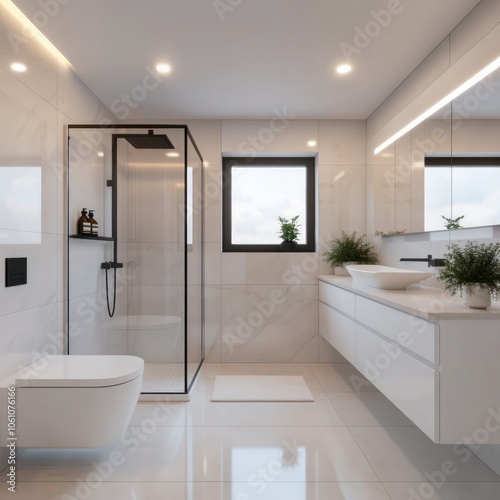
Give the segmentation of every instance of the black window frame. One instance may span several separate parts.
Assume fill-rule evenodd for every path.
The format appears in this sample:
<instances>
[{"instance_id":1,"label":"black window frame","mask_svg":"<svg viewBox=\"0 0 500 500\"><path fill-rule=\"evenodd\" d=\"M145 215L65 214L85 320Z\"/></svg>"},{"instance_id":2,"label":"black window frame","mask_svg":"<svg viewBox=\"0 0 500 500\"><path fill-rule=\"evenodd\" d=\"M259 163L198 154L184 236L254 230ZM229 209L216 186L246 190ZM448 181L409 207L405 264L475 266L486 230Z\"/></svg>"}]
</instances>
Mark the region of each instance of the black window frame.
<instances>
[{"instance_id":1,"label":"black window frame","mask_svg":"<svg viewBox=\"0 0 500 500\"><path fill-rule=\"evenodd\" d=\"M231 170L233 166L242 167L269 166L276 167L306 167L306 243L297 245L293 252L316 252L316 209L315 205L316 189L316 173L315 157L239 157L230 156L223 157L222 168L223 181L222 186L222 252L283 252L279 244L232 244L232 184Z\"/></svg>"}]
</instances>

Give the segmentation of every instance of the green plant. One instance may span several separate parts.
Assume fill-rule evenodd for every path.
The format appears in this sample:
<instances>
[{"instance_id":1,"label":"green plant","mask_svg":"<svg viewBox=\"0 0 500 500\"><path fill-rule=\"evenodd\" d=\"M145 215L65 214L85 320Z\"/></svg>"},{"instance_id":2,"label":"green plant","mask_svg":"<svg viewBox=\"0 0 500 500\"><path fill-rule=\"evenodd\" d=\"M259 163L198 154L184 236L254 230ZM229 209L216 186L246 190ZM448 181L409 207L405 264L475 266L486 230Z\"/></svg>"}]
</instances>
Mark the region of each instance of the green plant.
<instances>
[{"instance_id":1,"label":"green plant","mask_svg":"<svg viewBox=\"0 0 500 500\"><path fill-rule=\"evenodd\" d=\"M281 226L280 229L280 237L283 241L292 242L297 240L300 233L299 229L300 224L297 224L297 220L299 217L298 215L289 220L282 217L278 217Z\"/></svg>"},{"instance_id":2,"label":"green plant","mask_svg":"<svg viewBox=\"0 0 500 500\"><path fill-rule=\"evenodd\" d=\"M478 285L481 289L488 290L491 295L498 297L500 293L500 243L481 244L477 242L469 241L462 248L457 244L452 244L447 247L449 252L445 254L445 266L439 273L439 278L444 284L446 290L453 294L462 293L464 287L469 294L473 286Z\"/></svg>"},{"instance_id":3,"label":"green plant","mask_svg":"<svg viewBox=\"0 0 500 500\"><path fill-rule=\"evenodd\" d=\"M340 237L335 239L329 243L329 249L323 254L324 260L334 267L340 265L345 262L356 262L364 264L376 264L378 261L376 253L372 244L366 241L366 234L358 237L356 232L349 234L343 231Z\"/></svg>"},{"instance_id":4,"label":"green plant","mask_svg":"<svg viewBox=\"0 0 500 500\"><path fill-rule=\"evenodd\" d=\"M462 227L459 221L463 219L465 217L464 215L454 218L448 218L443 215L441 216L445 221L445 228L450 230L455 229Z\"/></svg>"}]
</instances>

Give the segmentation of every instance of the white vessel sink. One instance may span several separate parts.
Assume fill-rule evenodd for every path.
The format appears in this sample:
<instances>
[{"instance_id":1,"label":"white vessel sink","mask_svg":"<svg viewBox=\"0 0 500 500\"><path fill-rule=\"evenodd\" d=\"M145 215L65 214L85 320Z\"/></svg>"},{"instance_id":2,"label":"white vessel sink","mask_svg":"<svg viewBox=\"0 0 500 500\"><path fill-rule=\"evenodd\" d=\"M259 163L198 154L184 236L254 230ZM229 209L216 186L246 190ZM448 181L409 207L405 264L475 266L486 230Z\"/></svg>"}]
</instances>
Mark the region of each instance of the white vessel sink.
<instances>
[{"instance_id":1,"label":"white vessel sink","mask_svg":"<svg viewBox=\"0 0 500 500\"><path fill-rule=\"evenodd\" d=\"M410 270L378 265L348 265L346 268L353 278L357 282L377 288L391 290L404 290L410 285L432 276L434 273Z\"/></svg>"}]
</instances>

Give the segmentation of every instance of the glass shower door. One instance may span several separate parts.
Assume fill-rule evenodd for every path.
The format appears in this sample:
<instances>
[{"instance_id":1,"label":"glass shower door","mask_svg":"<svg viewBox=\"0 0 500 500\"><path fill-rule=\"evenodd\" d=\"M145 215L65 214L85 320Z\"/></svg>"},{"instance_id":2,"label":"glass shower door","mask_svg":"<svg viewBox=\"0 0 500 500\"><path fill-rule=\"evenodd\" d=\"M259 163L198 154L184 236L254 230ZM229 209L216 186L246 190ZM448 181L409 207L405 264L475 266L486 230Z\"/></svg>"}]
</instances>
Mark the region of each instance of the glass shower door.
<instances>
[{"instance_id":1,"label":"glass shower door","mask_svg":"<svg viewBox=\"0 0 500 500\"><path fill-rule=\"evenodd\" d=\"M183 126L151 126L152 134L144 127L119 125L115 127L70 126L68 160L68 336L70 354L136 355L144 359L145 365L142 393L155 399L162 394L187 394L203 360L203 166L202 159L187 128ZM83 238L73 232L81 208L94 208L100 225L99 238ZM163 144L160 138L161 134L167 136Z\"/></svg>"}]
</instances>

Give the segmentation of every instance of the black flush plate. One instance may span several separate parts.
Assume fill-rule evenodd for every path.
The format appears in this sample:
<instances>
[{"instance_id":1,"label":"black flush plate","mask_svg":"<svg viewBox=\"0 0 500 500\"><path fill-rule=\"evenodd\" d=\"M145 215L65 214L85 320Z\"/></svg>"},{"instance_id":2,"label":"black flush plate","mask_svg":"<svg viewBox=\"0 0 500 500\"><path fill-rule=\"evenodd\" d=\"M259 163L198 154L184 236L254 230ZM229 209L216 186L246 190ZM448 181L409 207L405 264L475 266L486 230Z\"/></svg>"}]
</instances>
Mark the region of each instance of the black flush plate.
<instances>
[{"instance_id":1,"label":"black flush plate","mask_svg":"<svg viewBox=\"0 0 500 500\"><path fill-rule=\"evenodd\" d=\"M5 258L5 268L6 272L5 281L5 286L10 287L20 285L27 284L27 258Z\"/></svg>"}]
</instances>

